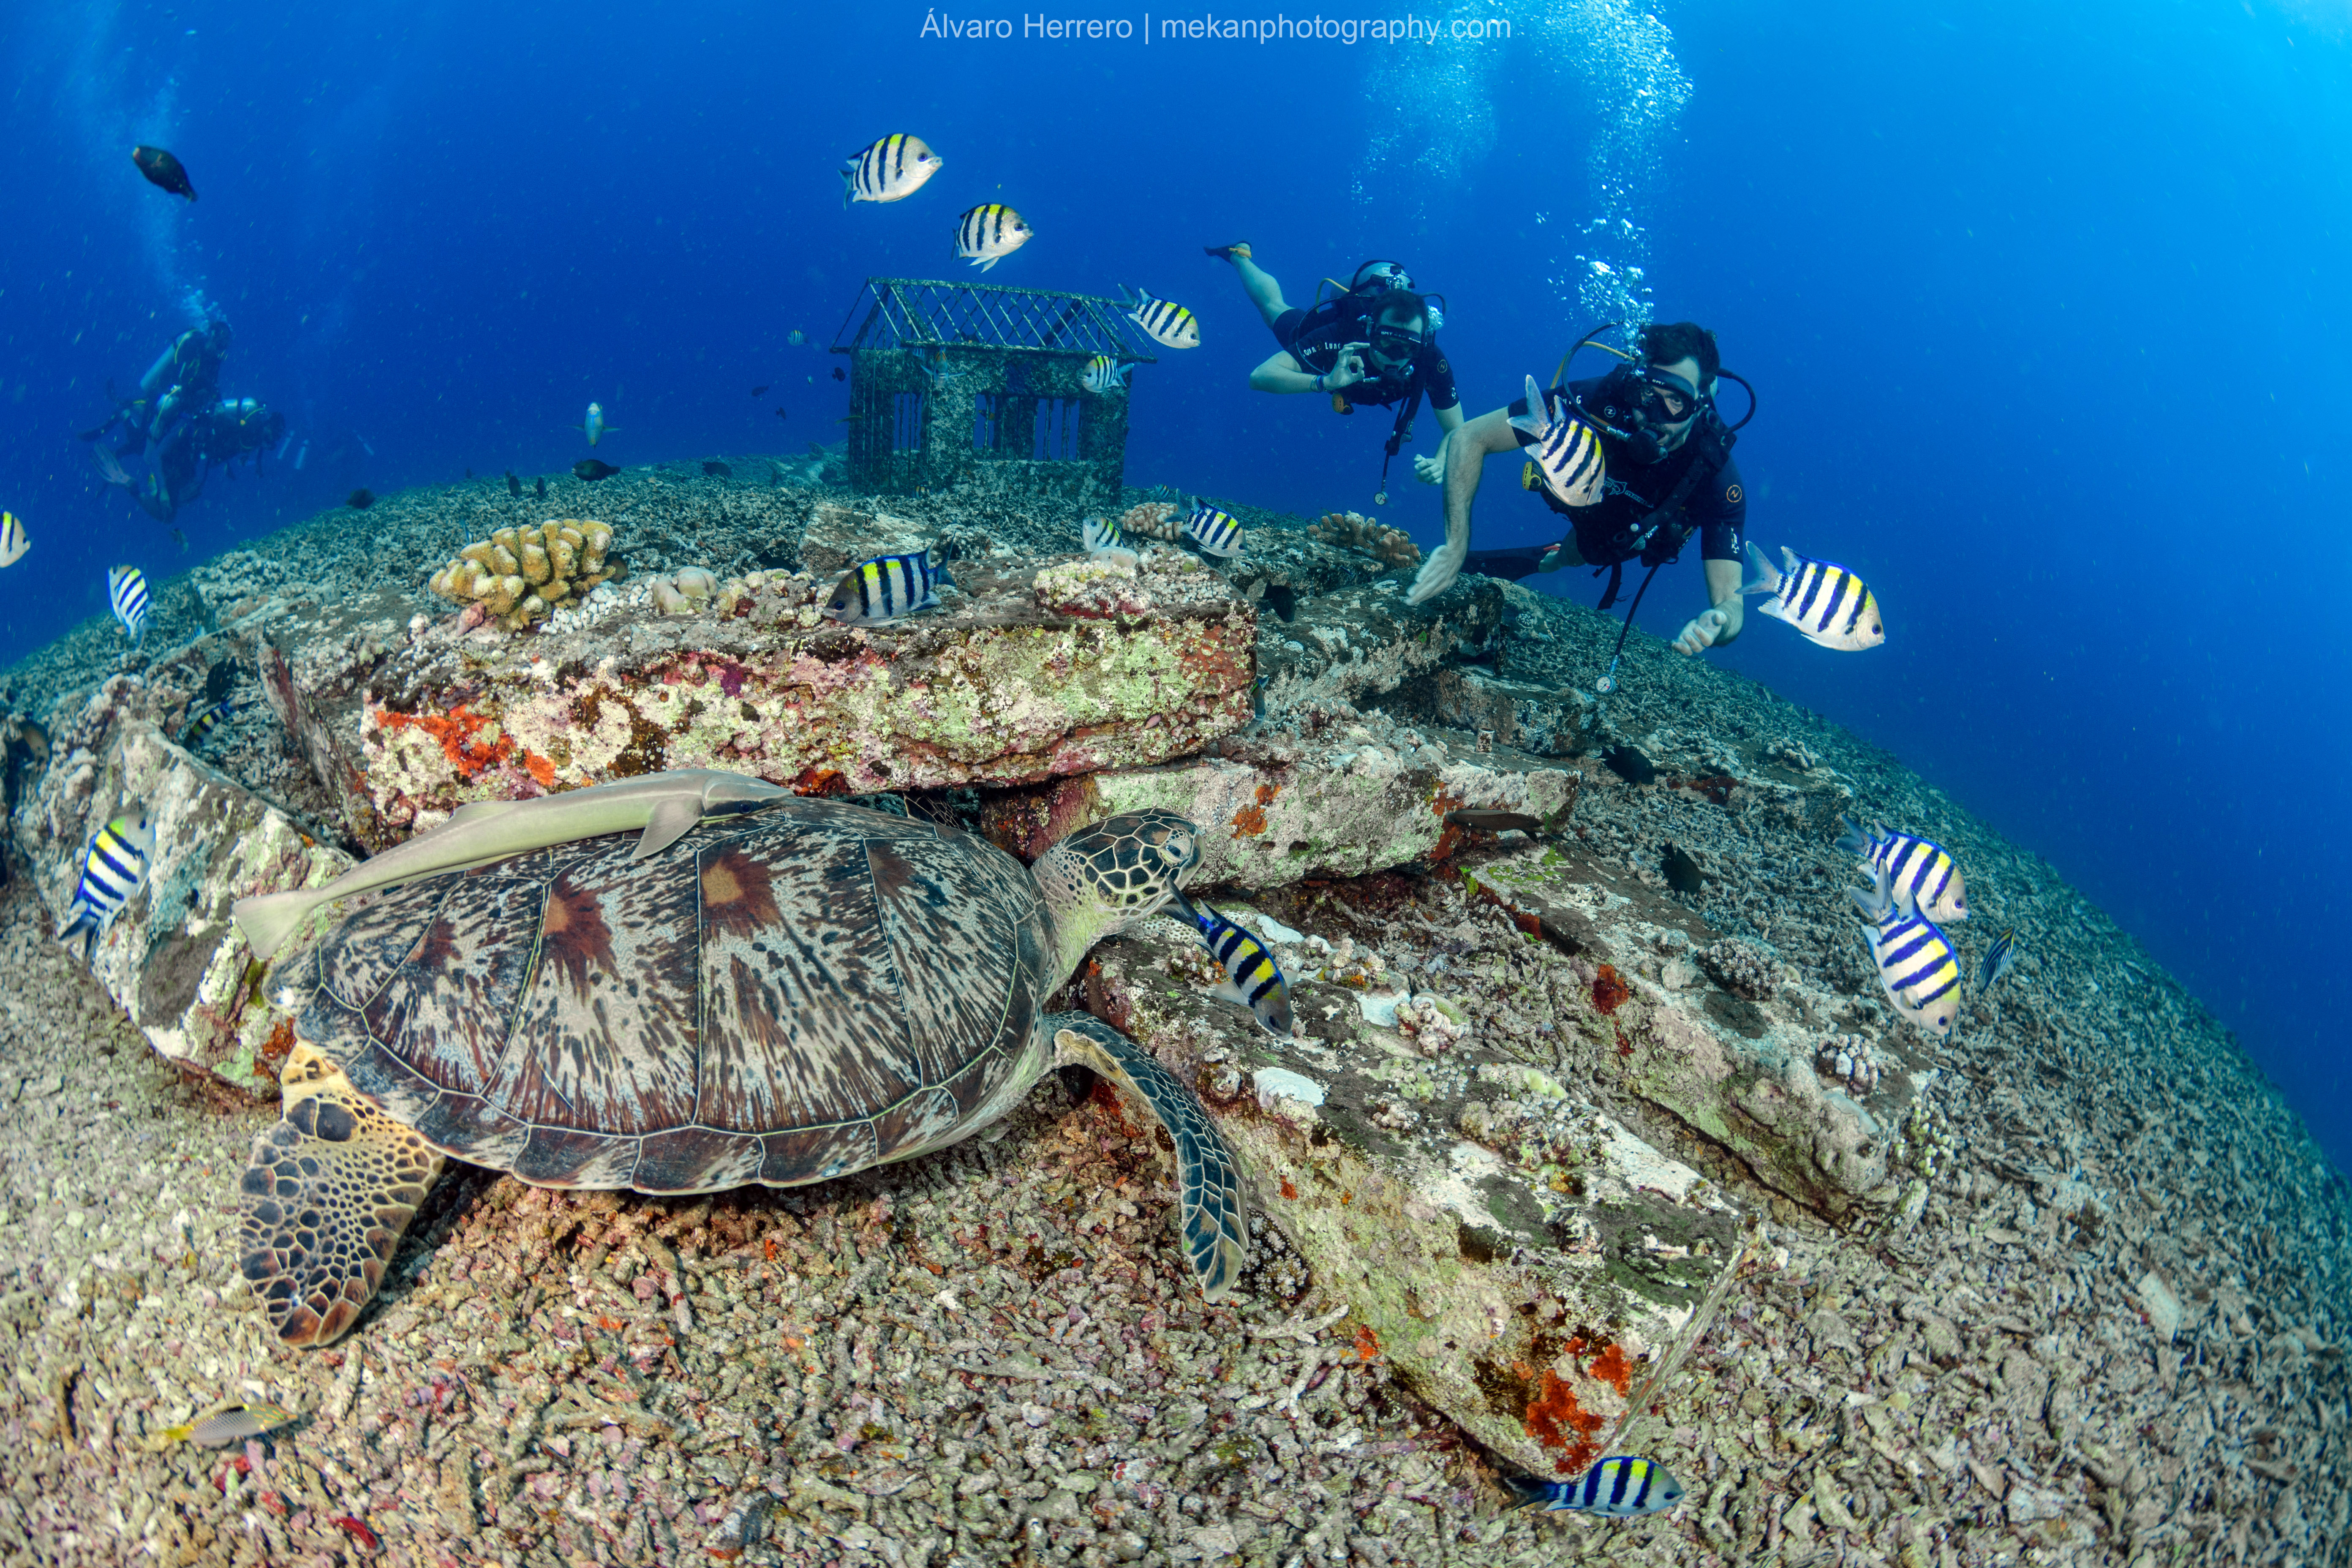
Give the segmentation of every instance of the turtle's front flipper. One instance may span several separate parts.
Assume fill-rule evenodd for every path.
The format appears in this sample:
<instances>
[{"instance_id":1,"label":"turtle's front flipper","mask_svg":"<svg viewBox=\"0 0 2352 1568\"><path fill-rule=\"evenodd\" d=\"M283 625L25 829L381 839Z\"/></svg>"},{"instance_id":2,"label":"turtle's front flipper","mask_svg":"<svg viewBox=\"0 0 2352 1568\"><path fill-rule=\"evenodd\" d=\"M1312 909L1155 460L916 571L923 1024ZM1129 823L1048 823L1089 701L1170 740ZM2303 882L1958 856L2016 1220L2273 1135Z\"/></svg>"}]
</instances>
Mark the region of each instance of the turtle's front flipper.
<instances>
[{"instance_id":1,"label":"turtle's front flipper","mask_svg":"<svg viewBox=\"0 0 2352 1568\"><path fill-rule=\"evenodd\" d=\"M1089 1014L1055 1014L1044 1020L1055 1041L1055 1066L1084 1065L1105 1076L1147 1107L1169 1131L1175 1146L1180 1193L1180 1229L1188 1258L1207 1301L1222 1301L1237 1279L1246 1261L1246 1210L1239 1163L1196 1095L1150 1053Z\"/></svg>"},{"instance_id":2,"label":"turtle's front flipper","mask_svg":"<svg viewBox=\"0 0 2352 1568\"><path fill-rule=\"evenodd\" d=\"M240 1186L240 1268L259 1295L278 1337L296 1346L324 1345L346 1333L376 1291L398 1245L444 1160L412 1130L391 1119L354 1090L339 1068L308 1044L297 1046L284 1071L282 1120L257 1137Z\"/></svg>"}]
</instances>

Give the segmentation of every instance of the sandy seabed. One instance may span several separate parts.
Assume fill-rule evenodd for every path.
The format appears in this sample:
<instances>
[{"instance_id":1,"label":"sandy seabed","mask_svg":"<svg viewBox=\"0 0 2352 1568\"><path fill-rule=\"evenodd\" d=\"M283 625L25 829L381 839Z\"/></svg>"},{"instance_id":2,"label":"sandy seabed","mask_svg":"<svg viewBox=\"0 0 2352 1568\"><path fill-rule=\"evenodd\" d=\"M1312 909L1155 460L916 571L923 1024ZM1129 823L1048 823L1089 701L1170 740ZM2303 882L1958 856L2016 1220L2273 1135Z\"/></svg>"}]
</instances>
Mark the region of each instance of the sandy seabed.
<instances>
[{"instance_id":1,"label":"sandy seabed","mask_svg":"<svg viewBox=\"0 0 2352 1568\"><path fill-rule=\"evenodd\" d=\"M1674 1513L1621 1523L1504 1513L1491 1468L1340 1322L1309 1330L1336 1302L1255 1292L1210 1309L1181 1277L1161 1154L1101 1095L1076 1101L1050 1076L1004 1123L940 1155L802 1191L675 1200L542 1191L461 1166L437 1186L359 1332L321 1353L278 1349L236 1273L233 1190L249 1142L276 1113L178 1075L80 969L21 875L0 909L0 1342L7 1359L0 1554L33 1563L798 1563L937 1568L951 1563L1538 1564L1572 1557L1641 1563L2343 1563L2352 1559L2352 1201L2299 1121L2216 1022L2042 863L2001 842L1888 760L1738 679L1670 657L1636 647L1622 723L1801 740L1878 812L1914 806L1969 868L1976 939L2016 922L2032 955L1948 1045L1904 1047L1940 1069L1927 1100L1948 1150L1916 1221L1882 1214L1835 1226L1755 1185L1728 1157L1675 1129L1644 1129L1769 1218L1766 1239L1639 1436L1689 1490ZM1717 870L1706 918L1868 993L1855 924L1836 901L1851 869L1822 844L1664 789L1587 789L1576 815L1588 845L1659 887L1654 846L1671 837ZM1342 883L1265 906L1415 965L1440 928L1456 977L1515 936L1433 878L1403 922ZM215 1450L165 1439L163 1429L233 1399L268 1399L300 1415L268 1438ZM1598 618L1566 609L1562 637L1604 638ZM1486 997L1481 1023L1508 1032L1505 1005Z\"/></svg>"}]
</instances>

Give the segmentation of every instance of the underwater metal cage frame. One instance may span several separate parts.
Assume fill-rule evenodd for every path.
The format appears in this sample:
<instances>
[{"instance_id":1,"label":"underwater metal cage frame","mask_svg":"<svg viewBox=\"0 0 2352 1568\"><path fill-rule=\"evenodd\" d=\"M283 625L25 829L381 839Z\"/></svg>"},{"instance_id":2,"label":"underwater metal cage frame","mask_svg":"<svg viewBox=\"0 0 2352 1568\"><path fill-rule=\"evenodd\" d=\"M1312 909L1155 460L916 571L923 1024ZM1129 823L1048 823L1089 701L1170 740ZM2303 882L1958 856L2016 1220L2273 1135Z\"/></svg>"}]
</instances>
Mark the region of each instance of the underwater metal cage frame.
<instances>
[{"instance_id":1,"label":"underwater metal cage frame","mask_svg":"<svg viewBox=\"0 0 2352 1568\"><path fill-rule=\"evenodd\" d=\"M961 488L1043 495L1075 502L1116 499L1122 482L1129 397L1124 388L1097 395L1082 385L1086 365L1098 354L1123 364L1156 363L1156 357L1117 300L1063 292L942 280L868 278L829 348L850 358L847 462L850 487L865 493L909 493Z\"/></svg>"}]
</instances>

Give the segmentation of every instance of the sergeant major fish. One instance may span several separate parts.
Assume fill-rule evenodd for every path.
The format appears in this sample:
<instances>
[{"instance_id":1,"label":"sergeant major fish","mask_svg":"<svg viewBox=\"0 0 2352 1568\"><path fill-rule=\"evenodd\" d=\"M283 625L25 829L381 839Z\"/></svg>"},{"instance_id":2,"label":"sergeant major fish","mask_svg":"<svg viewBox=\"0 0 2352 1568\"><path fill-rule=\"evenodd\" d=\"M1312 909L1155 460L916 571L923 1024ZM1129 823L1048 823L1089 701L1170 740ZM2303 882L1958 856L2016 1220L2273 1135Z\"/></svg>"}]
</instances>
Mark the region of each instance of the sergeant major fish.
<instances>
[{"instance_id":1,"label":"sergeant major fish","mask_svg":"<svg viewBox=\"0 0 2352 1568\"><path fill-rule=\"evenodd\" d=\"M1885 866L1875 867L1875 881L1871 890L1848 889L1869 923L1864 933L1883 985L1901 1016L1939 1038L1948 1038L1958 1018L1963 972L1957 953L1944 933L1925 916L1896 905Z\"/></svg>"},{"instance_id":2,"label":"sergeant major fish","mask_svg":"<svg viewBox=\"0 0 2352 1568\"><path fill-rule=\"evenodd\" d=\"M1129 315L1149 336L1164 346L1176 349L1199 347L1202 340L1199 321L1190 310L1169 300L1158 300L1140 289L1129 290L1122 287L1122 294L1128 296L1129 306Z\"/></svg>"},{"instance_id":3,"label":"sergeant major fish","mask_svg":"<svg viewBox=\"0 0 2352 1568\"><path fill-rule=\"evenodd\" d=\"M1182 535L1192 540L1203 552L1220 559L1229 559L1238 554L1242 547L1241 523L1232 515L1212 506L1204 500L1194 498L1192 509L1182 526Z\"/></svg>"},{"instance_id":4,"label":"sergeant major fish","mask_svg":"<svg viewBox=\"0 0 2352 1568\"><path fill-rule=\"evenodd\" d=\"M178 742L183 749L193 751L247 704L234 699L224 699L208 707L191 721Z\"/></svg>"},{"instance_id":5,"label":"sergeant major fish","mask_svg":"<svg viewBox=\"0 0 2352 1568\"><path fill-rule=\"evenodd\" d=\"M1109 356L1097 354L1089 360L1081 375L1081 384L1085 390L1096 395L1106 395L1129 390L1129 374L1134 367L1133 363L1117 362Z\"/></svg>"},{"instance_id":6,"label":"sergeant major fish","mask_svg":"<svg viewBox=\"0 0 2352 1568\"><path fill-rule=\"evenodd\" d=\"M150 614L149 595L143 575L135 566L125 564L111 568L108 574L110 605L115 616L131 637L134 647L142 642Z\"/></svg>"},{"instance_id":7,"label":"sergeant major fish","mask_svg":"<svg viewBox=\"0 0 2352 1568\"><path fill-rule=\"evenodd\" d=\"M1034 232L1016 211L1002 204L982 204L962 213L957 226L956 254L985 271L1032 238Z\"/></svg>"},{"instance_id":8,"label":"sergeant major fish","mask_svg":"<svg viewBox=\"0 0 2352 1568\"><path fill-rule=\"evenodd\" d=\"M1627 1518L1670 1510L1684 1497L1684 1489L1663 1466L1643 1458L1614 1456L1600 1460L1578 1479L1560 1481L1506 1473L1501 1479L1519 1508L1535 1508L1541 1511L1582 1511L1610 1518Z\"/></svg>"},{"instance_id":9,"label":"sergeant major fish","mask_svg":"<svg viewBox=\"0 0 2352 1568\"><path fill-rule=\"evenodd\" d=\"M1591 506L1601 499L1606 478L1606 465L1600 438L1593 427L1565 408L1555 411L1549 406L1532 375L1525 382L1528 414L1511 417L1509 425L1536 440L1534 463L1546 488L1566 506Z\"/></svg>"},{"instance_id":10,"label":"sergeant major fish","mask_svg":"<svg viewBox=\"0 0 2352 1568\"><path fill-rule=\"evenodd\" d=\"M1848 570L1833 563L1804 559L1783 546L1785 570L1773 568L1752 540L1746 546L1755 575L1741 584L1742 594L1761 593L1776 595L1759 606L1762 615L1785 621L1819 646L1855 652L1878 646L1885 640L1881 614L1870 589Z\"/></svg>"},{"instance_id":11,"label":"sergeant major fish","mask_svg":"<svg viewBox=\"0 0 2352 1568\"><path fill-rule=\"evenodd\" d=\"M95 830L85 847L79 874L65 922L56 935L60 942L82 935L85 962L108 923L144 884L155 846L155 826L145 805L135 804Z\"/></svg>"},{"instance_id":12,"label":"sergeant major fish","mask_svg":"<svg viewBox=\"0 0 2352 1568\"><path fill-rule=\"evenodd\" d=\"M850 568L838 582L823 613L829 618L846 626L877 626L939 605L938 584L953 581L946 570L947 556L939 546L919 552L878 557Z\"/></svg>"},{"instance_id":13,"label":"sergeant major fish","mask_svg":"<svg viewBox=\"0 0 2352 1568\"><path fill-rule=\"evenodd\" d=\"M854 202L894 203L913 194L943 166L943 161L919 138L903 133L882 137L845 161L839 170L845 181L844 207Z\"/></svg>"},{"instance_id":14,"label":"sergeant major fish","mask_svg":"<svg viewBox=\"0 0 2352 1568\"><path fill-rule=\"evenodd\" d=\"M1082 546L1090 557L1115 558L1122 564L1132 566L1139 560L1139 553L1129 541L1119 521L1106 516L1095 515L1085 518L1081 524Z\"/></svg>"},{"instance_id":15,"label":"sergeant major fish","mask_svg":"<svg viewBox=\"0 0 2352 1568\"><path fill-rule=\"evenodd\" d=\"M1170 906L1193 922L1227 977L1212 994L1247 1006L1262 1026L1283 1039L1290 1038L1294 1021L1287 984L1264 943L1247 931L1204 904L1196 904L1179 891Z\"/></svg>"},{"instance_id":16,"label":"sergeant major fish","mask_svg":"<svg viewBox=\"0 0 2352 1568\"><path fill-rule=\"evenodd\" d=\"M1836 844L1837 851L1851 855L1865 868L1883 866L1887 872L1892 894L1899 907L1917 910L1938 923L1964 921L1968 915L1964 879L1951 855L1933 842L1905 834L1889 832L1880 824L1866 834L1849 819L1841 818L1846 829Z\"/></svg>"}]
</instances>

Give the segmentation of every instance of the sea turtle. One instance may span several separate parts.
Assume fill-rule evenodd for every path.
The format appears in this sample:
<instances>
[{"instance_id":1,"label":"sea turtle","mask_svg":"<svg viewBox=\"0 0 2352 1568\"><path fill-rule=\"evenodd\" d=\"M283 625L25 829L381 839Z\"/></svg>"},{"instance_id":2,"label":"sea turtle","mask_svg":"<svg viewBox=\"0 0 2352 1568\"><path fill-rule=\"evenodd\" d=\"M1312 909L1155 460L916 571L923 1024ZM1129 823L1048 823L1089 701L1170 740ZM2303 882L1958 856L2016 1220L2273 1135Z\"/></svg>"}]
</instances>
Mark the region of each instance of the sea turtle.
<instances>
[{"instance_id":1,"label":"sea turtle","mask_svg":"<svg viewBox=\"0 0 2352 1568\"><path fill-rule=\"evenodd\" d=\"M320 1345L347 1332L372 1296L446 1156L508 1171L531 1184L671 1194L814 1183L952 1144L1006 1112L1049 1067L1086 1065L1129 1092L1174 1140L1182 1249L1204 1297L1216 1301L1231 1289L1247 1254L1240 1165L1192 1090L1147 1052L1088 1014L1044 1011L1096 942L1160 910L1199 858L1194 825L1163 811L1122 815L1070 835L1027 868L1000 848L953 828L835 801L788 797L738 816L705 819L644 859L635 835L607 832L407 882L348 917L295 963L298 1038L284 1069L282 1120L257 1137L240 1186L239 1262L282 1340Z\"/></svg>"}]
</instances>

